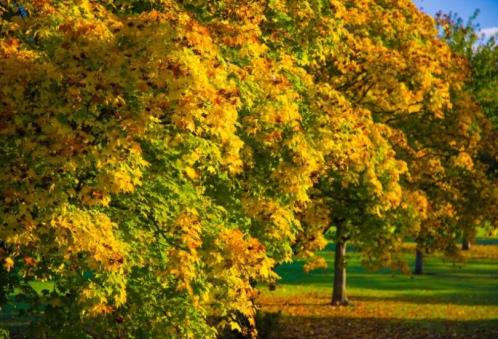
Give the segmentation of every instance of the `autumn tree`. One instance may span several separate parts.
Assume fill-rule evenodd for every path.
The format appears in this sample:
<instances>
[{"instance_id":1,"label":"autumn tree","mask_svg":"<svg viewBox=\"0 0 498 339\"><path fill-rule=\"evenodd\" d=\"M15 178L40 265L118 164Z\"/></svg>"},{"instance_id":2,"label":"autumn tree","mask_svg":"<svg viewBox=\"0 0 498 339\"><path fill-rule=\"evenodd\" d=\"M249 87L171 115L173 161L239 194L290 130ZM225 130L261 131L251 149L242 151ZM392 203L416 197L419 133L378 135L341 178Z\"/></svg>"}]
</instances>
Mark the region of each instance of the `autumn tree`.
<instances>
[{"instance_id":1,"label":"autumn tree","mask_svg":"<svg viewBox=\"0 0 498 339\"><path fill-rule=\"evenodd\" d=\"M403 130L389 126L387 120L410 115L425 103L438 112L444 107L448 89L446 82L437 80L433 73L447 61L443 58L450 52L438 39L434 22L422 14L408 1L382 6L370 1L354 2L335 1L328 4L311 1L293 5L284 1L271 3L268 16L276 18L266 25L273 46L281 53L291 50L299 65L312 76L313 84L304 96L308 105L304 108L310 113L308 133L325 161L315 178L313 197L319 199L309 208L323 214L328 208L331 222L319 217L312 218L308 209L303 210L303 230L298 237L297 251L306 254L326 244L323 234L332 226L336 226L336 284L334 302L345 303L344 282L344 262L345 242L352 241L375 262L391 263L390 255L401 241L403 233L413 225L417 224L416 209L411 205L409 195L421 196L416 190L403 192L401 175L407 173L404 158L396 153L394 147L404 146L407 140ZM420 64L421 54L430 56L432 64L425 67ZM415 31L426 40L420 42L410 34ZM406 14L406 20L400 25L400 13ZM402 219L405 214L406 225L395 222ZM318 261L312 262L309 267L316 267ZM410 16L416 16L419 20L412 20Z\"/></svg>"},{"instance_id":2,"label":"autumn tree","mask_svg":"<svg viewBox=\"0 0 498 339\"><path fill-rule=\"evenodd\" d=\"M96 332L104 335L194 337L213 337L218 329L225 327L239 328L236 319L240 313L252 320L254 314L252 280L273 279L273 260L267 256L265 247L243 229L250 217L238 209L224 209L210 192L213 183L225 183L225 187L233 187L233 177L242 171L241 150L244 142L236 134L240 106L239 89L230 74L239 70L226 62L204 26L174 1L152 2L77 2L25 1L24 5L30 17L19 18L17 4L9 3L2 9L0 50L2 105L1 145L3 162L1 167L3 266L9 281L3 287L3 296L21 289L15 300L29 303L39 333L82 336ZM33 280L50 281L53 287L41 296L28 285Z\"/></svg>"},{"instance_id":3,"label":"autumn tree","mask_svg":"<svg viewBox=\"0 0 498 339\"><path fill-rule=\"evenodd\" d=\"M462 250L470 250L470 243L474 240L477 226L487 224L496 224L497 185L496 176L496 135L497 131L496 116L496 98L490 93L494 91L497 77L495 64L497 60L496 47L496 36L485 39L479 36L479 27L473 23L480 12L476 12L466 23L455 14L448 14L438 13L437 18L437 23L443 38L451 47L455 54L465 58L468 64L468 76L465 83L465 89L468 93L469 99L474 101L474 106L464 108L484 113L480 118L479 124L480 140L472 161L474 165L471 175L459 174L466 179L460 181L463 201L460 205L462 211L459 223L462 231ZM461 185L465 182L467 186Z\"/></svg>"}]
</instances>

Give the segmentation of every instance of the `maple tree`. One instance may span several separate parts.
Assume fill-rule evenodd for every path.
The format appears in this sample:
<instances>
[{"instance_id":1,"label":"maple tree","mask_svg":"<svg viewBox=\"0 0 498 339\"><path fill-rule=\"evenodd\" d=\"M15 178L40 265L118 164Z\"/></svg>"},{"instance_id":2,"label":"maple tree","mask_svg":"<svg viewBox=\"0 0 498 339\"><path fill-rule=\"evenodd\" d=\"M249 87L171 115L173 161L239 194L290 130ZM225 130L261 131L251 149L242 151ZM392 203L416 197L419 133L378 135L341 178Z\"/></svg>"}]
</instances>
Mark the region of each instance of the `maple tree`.
<instances>
[{"instance_id":1,"label":"maple tree","mask_svg":"<svg viewBox=\"0 0 498 339\"><path fill-rule=\"evenodd\" d=\"M444 147L454 131L443 130L449 126L457 128L451 108L453 88L458 89L462 82L455 70L450 48L440 41L432 19L418 11L411 2L344 1L335 3L331 12L337 21L342 20L344 26L335 29L341 37L337 42L336 50L329 56L307 60L307 67L315 77L320 95L325 98L313 107L322 120L319 130L330 149L321 148L326 160L325 168L316 185L320 199L326 199L332 222L303 231L304 247L324 247L323 234L333 225L336 230L336 274L333 303L346 304L344 257L346 242L352 240L374 265L399 263L393 254L406 234L419 234L419 239L435 239L424 234L428 232L441 234L433 246L444 247L451 243L449 234L440 231L453 225L441 222L452 207L448 205L448 198L441 189L433 193L429 189L437 184L437 166L441 167L440 151L447 152L444 159L448 164L455 151ZM468 138L462 135L453 149L459 150ZM435 135L442 136L441 144L433 144L430 139ZM346 125L354 128L348 133Z\"/></svg>"},{"instance_id":2,"label":"maple tree","mask_svg":"<svg viewBox=\"0 0 498 339\"><path fill-rule=\"evenodd\" d=\"M477 159L488 137L489 124L466 85L470 75L466 59L441 41L431 18L419 12L411 2L387 2L381 4L375 1L349 2L337 3L338 10L332 12L344 20L347 30L342 32L342 42L330 59L314 60L308 62L315 67L312 72L318 81L325 81L338 92L342 102L349 102L345 108L361 109L364 117L372 123L394 152L380 152L385 162L381 171L375 170L375 161L367 161L381 148L378 139L372 142L377 145L368 150L368 141L362 143L366 153L358 152L359 145L352 146L351 153L360 158L358 171L369 175L370 181L366 200L362 200L362 182L350 183L352 190L347 194L348 180L355 175L356 168L349 162L345 170L336 170L341 167L333 163L332 183L337 187L327 192L332 223L336 228L336 275L335 290L344 290L344 251L346 240L358 238L359 249L368 253L367 258L388 264L398 262L392 254L403 235L411 234L416 236L419 247L417 251L417 266L421 269L422 251L442 250L450 254L455 254L454 239L460 230L480 222L486 214L493 216L493 208L475 208L482 201L493 203L493 189L485 175L486 168ZM311 230L304 231L307 247L314 243L321 248L326 243L315 231L323 233L328 227L316 226ZM348 145L346 134L332 154L337 158ZM347 303L344 292L334 293L334 302ZM352 231L344 231L340 223L347 223ZM354 124L354 114L348 113L347 121ZM360 137L370 137L368 131ZM333 127L340 126L335 119ZM341 135L335 130L333 136ZM488 192L483 194L482 187Z\"/></svg>"},{"instance_id":3,"label":"maple tree","mask_svg":"<svg viewBox=\"0 0 498 339\"><path fill-rule=\"evenodd\" d=\"M25 2L29 18L8 17L15 9L15 3L5 9L2 18L1 64L2 112L2 218L3 262L8 275L18 279L2 291L7 295L17 288L23 288L15 299L28 301L34 313L45 315L33 326L49 333L80 335L93 331L141 336L167 332L172 336L214 336L216 326L238 326L233 317L239 312L251 319L254 313L252 279L273 279L272 264L260 242L238 229L237 211L225 210L205 193L215 180L226 181L241 170L240 150L243 143L236 134L239 103L235 82L229 78L231 66L225 64L216 46L206 35L207 29L174 2L151 3L143 9L140 2L81 2L70 4L46 1ZM30 280L50 280L54 287L48 294L38 295L29 286ZM208 315L218 320L211 325Z\"/></svg>"},{"instance_id":4,"label":"maple tree","mask_svg":"<svg viewBox=\"0 0 498 339\"><path fill-rule=\"evenodd\" d=\"M473 100L472 106L467 105L464 109L478 112L486 116L479 119L479 141L475 143L472 161L473 165L469 173L460 173L459 189L462 193L460 206L461 214L459 222L462 233L462 250L470 250L470 243L474 240L477 226L487 225L496 225L497 184L496 177L496 138L497 134L496 115L496 100L490 93L494 91L496 80L495 68L496 58L496 37L491 37L486 40L480 40L478 28L473 22L480 12L476 12L466 23L455 14L447 14L439 13L436 18L443 38L457 55L466 59L468 67L468 74L465 84L465 89L473 99L466 98L466 100Z\"/></svg>"}]
</instances>

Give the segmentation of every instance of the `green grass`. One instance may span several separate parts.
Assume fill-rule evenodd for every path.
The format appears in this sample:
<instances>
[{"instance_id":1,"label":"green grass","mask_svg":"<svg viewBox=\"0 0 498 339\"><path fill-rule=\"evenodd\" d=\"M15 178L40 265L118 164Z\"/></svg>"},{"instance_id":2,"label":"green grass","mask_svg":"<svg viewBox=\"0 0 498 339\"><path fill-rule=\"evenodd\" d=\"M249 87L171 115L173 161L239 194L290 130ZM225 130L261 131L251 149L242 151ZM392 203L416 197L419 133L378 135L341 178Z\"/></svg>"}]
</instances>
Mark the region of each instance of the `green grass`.
<instances>
[{"instance_id":1,"label":"green grass","mask_svg":"<svg viewBox=\"0 0 498 339\"><path fill-rule=\"evenodd\" d=\"M444 261L439 257L427 257L425 263L425 275L417 276L394 273L386 269L371 273L361 266L360 258L357 253L349 253L348 258L348 265L347 274L349 294L353 297L374 295L389 298L407 297L412 299L432 297L433 301L441 301L459 303L487 304L498 305L498 260L469 260L464 263L455 264L449 261ZM312 291L317 292L331 292L333 277L333 266L332 251L320 253L326 258L328 268L324 270L318 270L308 273L303 272L303 262L298 262L280 266L276 271L282 278L279 283L278 294L293 294Z\"/></svg>"},{"instance_id":2,"label":"green grass","mask_svg":"<svg viewBox=\"0 0 498 339\"><path fill-rule=\"evenodd\" d=\"M333 333L336 337L351 336L362 338L375 337L376 331L387 331L387 335L395 337L425 337L432 333L439 338L452 337L498 338L498 248L496 239L488 239L468 253L464 263L454 263L437 255L426 257L424 270L427 274L420 276L406 275L385 270L370 272L361 266L361 259L358 253L350 252L348 256L348 267L347 271L348 295L354 307L334 307L330 305L333 276L332 270L333 266L332 247L321 253L329 264L327 269L303 273L303 262L296 262L278 267L277 272L282 277L275 291L271 292L264 288L260 299L264 310L272 312L281 311L283 316L282 321L284 328L294 328L293 332L296 337L312 335L305 330L311 331L314 338L329 337ZM349 332L337 332L343 322L353 324ZM413 268L414 253L408 252L405 257ZM279 333L277 337L286 338L285 334ZM487 254L486 258L482 258L482 254Z\"/></svg>"}]
</instances>

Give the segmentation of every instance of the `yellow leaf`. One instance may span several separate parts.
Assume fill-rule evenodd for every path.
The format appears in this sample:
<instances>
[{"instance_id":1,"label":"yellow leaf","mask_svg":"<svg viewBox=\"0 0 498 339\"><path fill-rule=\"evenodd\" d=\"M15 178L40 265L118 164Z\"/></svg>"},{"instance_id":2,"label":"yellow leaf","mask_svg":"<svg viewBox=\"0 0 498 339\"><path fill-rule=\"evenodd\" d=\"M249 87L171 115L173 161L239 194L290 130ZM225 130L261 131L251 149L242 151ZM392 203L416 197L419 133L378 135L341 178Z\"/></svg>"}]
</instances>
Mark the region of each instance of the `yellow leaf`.
<instances>
[{"instance_id":1,"label":"yellow leaf","mask_svg":"<svg viewBox=\"0 0 498 339\"><path fill-rule=\"evenodd\" d=\"M14 262L12 258L8 257L4 260L3 268L4 266L5 270L10 271L14 265Z\"/></svg>"},{"instance_id":2,"label":"yellow leaf","mask_svg":"<svg viewBox=\"0 0 498 339\"><path fill-rule=\"evenodd\" d=\"M186 169L185 167L185 172L188 177L193 180L197 179L199 176L197 172L192 168L191 167L187 167Z\"/></svg>"}]
</instances>

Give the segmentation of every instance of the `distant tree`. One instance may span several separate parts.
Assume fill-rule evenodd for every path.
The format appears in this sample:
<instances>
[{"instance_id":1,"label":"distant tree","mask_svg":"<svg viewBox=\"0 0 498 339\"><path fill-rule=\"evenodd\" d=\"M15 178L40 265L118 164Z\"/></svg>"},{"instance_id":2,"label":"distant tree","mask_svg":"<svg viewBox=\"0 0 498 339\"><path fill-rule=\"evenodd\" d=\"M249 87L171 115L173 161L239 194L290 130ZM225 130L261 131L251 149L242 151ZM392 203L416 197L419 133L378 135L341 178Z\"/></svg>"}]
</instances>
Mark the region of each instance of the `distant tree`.
<instances>
[{"instance_id":1,"label":"distant tree","mask_svg":"<svg viewBox=\"0 0 498 339\"><path fill-rule=\"evenodd\" d=\"M497 70L498 56L497 35L486 37L481 35L479 26L474 23L480 11L476 11L465 23L456 13L443 14L438 12L436 20L443 39L449 44L455 54L466 59L469 71L465 84L465 89L476 103L471 109L484 113L479 122L480 134L480 141L472 160L474 164L473 173L467 173L466 179L460 181L460 188L463 192L460 206L461 214L459 222L462 235L462 250L468 250L476 234L476 228L486 223L497 226L498 184L498 147L496 141L498 134L498 102L495 94L498 83L498 75ZM465 172L460 174L465 177Z\"/></svg>"}]
</instances>

